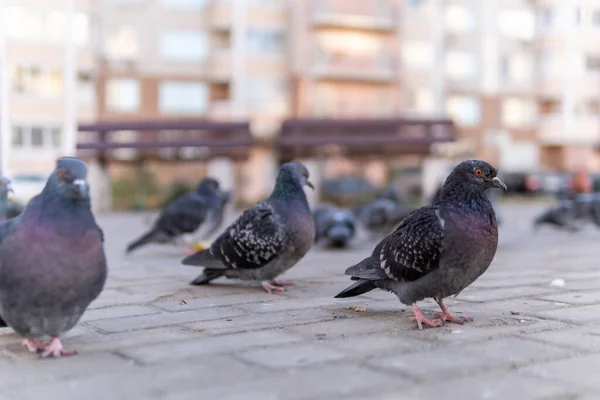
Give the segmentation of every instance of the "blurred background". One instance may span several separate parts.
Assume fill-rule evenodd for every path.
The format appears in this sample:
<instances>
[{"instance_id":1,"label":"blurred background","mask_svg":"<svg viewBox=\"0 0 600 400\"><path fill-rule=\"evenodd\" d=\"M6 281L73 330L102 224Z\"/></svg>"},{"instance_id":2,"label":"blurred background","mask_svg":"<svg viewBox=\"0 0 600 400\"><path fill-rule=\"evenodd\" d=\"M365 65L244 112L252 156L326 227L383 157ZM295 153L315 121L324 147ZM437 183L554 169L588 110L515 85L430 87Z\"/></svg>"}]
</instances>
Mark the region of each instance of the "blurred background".
<instances>
[{"instance_id":1,"label":"blurred background","mask_svg":"<svg viewBox=\"0 0 600 400\"><path fill-rule=\"evenodd\" d=\"M311 198L349 205L392 183L407 197L416 199L429 198L457 160L478 157L499 166L502 178L516 195L553 193L565 186L574 172L586 177L594 188L600 163L600 3L596 0L5 0L0 0L1 172L13 180L16 198L25 201L41 190L57 156L74 154L89 162L95 211L155 208L194 186L207 173L219 179L224 187L234 189L238 207L253 203L270 192L279 163L294 159L306 163L318 188Z\"/></svg>"}]
</instances>

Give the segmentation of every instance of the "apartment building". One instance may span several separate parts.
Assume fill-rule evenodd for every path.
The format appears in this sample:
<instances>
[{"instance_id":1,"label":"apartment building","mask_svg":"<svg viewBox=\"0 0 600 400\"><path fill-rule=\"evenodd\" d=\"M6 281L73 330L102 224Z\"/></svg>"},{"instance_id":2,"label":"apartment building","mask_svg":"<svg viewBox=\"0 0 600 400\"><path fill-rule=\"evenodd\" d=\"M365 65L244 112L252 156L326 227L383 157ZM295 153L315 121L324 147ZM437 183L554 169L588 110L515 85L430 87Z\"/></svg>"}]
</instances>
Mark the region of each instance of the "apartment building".
<instances>
[{"instance_id":1,"label":"apartment building","mask_svg":"<svg viewBox=\"0 0 600 400\"><path fill-rule=\"evenodd\" d=\"M0 23L4 38L5 56L2 68L5 75L8 118L2 122L7 124L9 134L2 139L5 146L3 166L9 173L46 174L53 166L57 156L73 153L75 146L74 126L69 126L66 120L74 113L80 121L92 121L96 119L96 98L94 80L96 65L90 45L93 41L91 7L92 1L80 0L70 2L63 0L4 0L0 16ZM73 46L67 49L65 38L70 27ZM65 64L75 65L76 69L66 76L64 69ZM76 92L77 100L68 97ZM66 92L65 87L77 89ZM70 14L72 19L66 17Z\"/></svg>"},{"instance_id":2,"label":"apartment building","mask_svg":"<svg viewBox=\"0 0 600 400\"><path fill-rule=\"evenodd\" d=\"M583 167L599 169L597 147L600 136L600 114L598 108L600 88L597 42L600 35L599 6L592 1L561 2L557 1L492 0L482 2L473 0L412 0L406 2L404 11L403 52L406 103L406 112L416 115L440 114L447 113L460 125L460 139L471 153L495 161L506 171L523 171L537 169L538 165L551 170L572 170Z\"/></svg>"}]
</instances>

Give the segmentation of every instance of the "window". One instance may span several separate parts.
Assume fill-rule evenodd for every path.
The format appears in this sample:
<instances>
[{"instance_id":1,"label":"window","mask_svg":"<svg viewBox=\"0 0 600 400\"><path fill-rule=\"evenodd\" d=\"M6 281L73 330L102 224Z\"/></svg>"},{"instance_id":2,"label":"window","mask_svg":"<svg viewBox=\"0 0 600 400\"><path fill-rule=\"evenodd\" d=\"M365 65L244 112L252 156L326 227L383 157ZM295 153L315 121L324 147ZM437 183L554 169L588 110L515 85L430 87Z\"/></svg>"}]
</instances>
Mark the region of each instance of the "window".
<instances>
[{"instance_id":1,"label":"window","mask_svg":"<svg viewBox=\"0 0 600 400\"><path fill-rule=\"evenodd\" d=\"M177 10L190 11L198 11L203 10L209 0L162 0L163 5L166 7Z\"/></svg>"},{"instance_id":2,"label":"window","mask_svg":"<svg viewBox=\"0 0 600 400\"><path fill-rule=\"evenodd\" d=\"M540 10L537 17L537 21L538 25L541 30L546 30L550 28L553 24L553 14L551 9L545 8Z\"/></svg>"},{"instance_id":3,"label":"window","mask_svg":"<svg viewBox=\"0 0 600 400\"><path fill-rule=\"evenodd\" d=\"M501 118L502 124L508 127L513 127L526 126L531 124L534 122L536 114L536 108L534 102L517 98L507 98L502 101L501 106Z\"/></svg>"},{"instance_id":4,"label":"window","mask_svg":"<svg viewBox=\"0 0 600 400\"><path fill-rule=\"evenodd\" d=\"M48 98L56 98L62 96L63 90L63 78L62 71L57 69L53 70L43 70L36 66L18 66L13 68L12 75L12 88L17 93L32 95Z\"/></svg>"},{"instance_id":5,"label":"window","mask_svg":"<svg viewBox=\"0 0 600 400\"><path fill-rule=\"evenodd\" d=\"M118 112L129 113L137 111L140 105L140 86L138 81L134 79L112 79L106 82L106 90L105 105L108 110Z\"/></svg>"},{"instance_id":6,"label":"window","mask_svg":"<svg viewBox=\"0 0 600 400\"><path fill-rule=\"evenodd\" d=\"M14 125L12 128L12 140L11 138L12 147L16 149L59 149L62 138L61 128L57 126L49 126L35 125L31 126L27 125Z\"/></svg>"},{"instance_id":7,"label":"window","mask_svg":"<svg viewBox=\"0 0 600 400\"><path fill-rule=\"evenodd\" d=\"M598 27L600 27L600 10L594 10L592 14L592 24Z\"/></svg>"},{"instance_id":8,"label":"window","mask_svg":"<svg viewBox=\"0 0 600 400\"><path fill-rule=\"evenodd\" d=\"M472 12L467 8L455 5L451 5L445 8L445 25L447 30L453 33L465 33L473 30L475 26L475 20Z\"/></svg>"},{"instance_id":9,"label":"window","mask_svg":"<svg viewBox=\"0 0 600 400\"><path fill-rule=\"evenodd\" d=\"M531 80L533 73L533 60L531 56L527 54L514 54L501 57L500 62L501 63L500 70L502 79L507 79L514 82L528 82Z\"/></svg>"},{"instance_id":10,"label":"window","mask_svg":"<svg viewBox=\"0 0 600 400\"><path fill-rule=\"evenodd\" d=\"M160 56L167 60L174 61L202 61L207 56L208 48L208 40L207 36L204 32L192 31L170 31L162 35L159 41L159 50Z\"/></svg>"},{"instance_id":11,"label":"window","mask_svg":"<svg viewBox=\"0 0 600 400\"><path fill-rule=\"evenodd\" d=\"M280 53L284 51L285 47L285 40L284 33L280 31L266 29L250 28L247 32L246 37L247 47L250 52L259 53Z\"/></svg>"},{"instance_id":12,"label":"window","mask_svg":"<svg viewBox=\"0 0 600 400\"><path fill-rule=\"evenodd\" d=\"M403 62L407 66L413 68L429 68L432 64L433 55L431 46L428 42L416 41L406 41L403 46L402 51Z\"/></svg>"},{"instance_id":13,"label":"window","mask_svg":"<svg viewBox=\"0 0 600 400\"><path fill-rule=\"evenodd\" d=\"M421 89L416 89L408 93L407 104L407 108L411 111L417 114L427 114L432 112L433 108L433 100L431 90L426 88L419 88Z\"/></svg>"},{"instance_id":14,"label":"window","mask_svg":"<svg viewBox=\"0 0 600 400\"><path fill-rule=\"evenodd\" d=\"M287 80L284 78L276 78L268 76L259 77L256 76L247 78L246 97L249 102L266 102L280 99L288 93L287 84Z\"/></svg>"},{"instance_id":15,"label":"window","mask_svg":"<svg viewBox=\"0 0 600 400\"><path fill-rule=\"evenodd\" d=\"M600 55L587 55L585 59L585 68L588 72L595 73L600 72Z\"/></svg>"},{"instance_id":16,"label":"window","mask_svg":"<svg viewBox=\"0 0 600 400\"><path fill-rule=\"evenodd\" d=\"M8 7L4 10L5 18L2 24L6 27L6 32L9 37L23 40L40 39L43 37L44 23L42 13L33 9L29 9L21 6L14 6Z\"/></svg>"},{"instance_id":17,"label":"window","mask_svg":"<svg viewBox=\"0 0 600 400\"><path fill-rule=\"evenodd\" d=\"M463 80L474 77L477 73L478 68L476 55L475 54L456 51L449 51L446 53L445 68L446 76L451 79L458 80Z\"/></svg>"},{"instance_id":18,"label":"window","mask_svg":"<svg viewBox=\"0 0 600 400\"><path fill-rule=\"evenodd\" d=\"M206 112L208 107L209 95L208 87L205 83L197 82L164 82L160 85L159 92L159 109L161 113L168 114L200 114Z\"/></svg>"},{"instance_id":19,"label":"window","mask_svg":"<svg viewBox=\"0 0 600 400\"><path fill-rule=\"evenodd\" d=\"M73 40L75 44L80 45L84 45L88 43L89 39L90 30L89 21L89 16L85 13L81 12L77 12L74 16L73 27Z\"/></svg>"},{"instance_id":20,"label":"window","mask_svg":"<svg viewBox=\"0 0 600 400\"><path fill-rule=\"evenodd\" d=\"M535 33L535 17L530 11L514 9L512 10L507 9L499 11L497 18L497 25L500 33L508 37L521 40L533 40Z\"/></svg>"},{"instance_id":21,"label":"window","mask_svg":"<svg viewBox=\"0 0 600 400\"><path fill-rule=\"evenodd\" d=\"M480 102L478 98L467 96L450 96L447 101L446 106L447 112L458 124L468 126L477 125L480 121L481 117Z\"/></svg>"},{"instance_id":22,"label":"window","mask_svg":"<svg viewBox=\"0 0 600 400\"><path fill-rule=\"evenodd\" d=\"M105 52L108 57L113 59L134 58L137 54L139 50L138 47L138 38L137 31L133 28L128 26L124 26L119 28L115 31L108 35L105 41Z\"/></svg>"}]
</instances>

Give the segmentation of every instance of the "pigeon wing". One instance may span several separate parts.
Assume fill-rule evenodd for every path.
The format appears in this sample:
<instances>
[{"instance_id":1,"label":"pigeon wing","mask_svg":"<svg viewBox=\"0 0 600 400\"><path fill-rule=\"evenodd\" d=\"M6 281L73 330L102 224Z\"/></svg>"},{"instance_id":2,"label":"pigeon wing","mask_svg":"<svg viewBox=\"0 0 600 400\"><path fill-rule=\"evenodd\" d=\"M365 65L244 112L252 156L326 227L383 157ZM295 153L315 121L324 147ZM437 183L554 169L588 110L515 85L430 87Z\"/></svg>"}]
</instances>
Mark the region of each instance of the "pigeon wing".
<instances>
[{"instance_id":1,"label":"pigeon wing","mask_svg":"<svg viewBox=\"0 0 600 400\"><path fill-rule=\"evenodd\" d=\"M263 267L277 257L283 249L285 238L285 230L278 215L270 204L263 202L251 209L247 210L220 236L215 241L211 246L210 252L220 258L228 268L252 269Z\"/></svg>"}]
</instances>

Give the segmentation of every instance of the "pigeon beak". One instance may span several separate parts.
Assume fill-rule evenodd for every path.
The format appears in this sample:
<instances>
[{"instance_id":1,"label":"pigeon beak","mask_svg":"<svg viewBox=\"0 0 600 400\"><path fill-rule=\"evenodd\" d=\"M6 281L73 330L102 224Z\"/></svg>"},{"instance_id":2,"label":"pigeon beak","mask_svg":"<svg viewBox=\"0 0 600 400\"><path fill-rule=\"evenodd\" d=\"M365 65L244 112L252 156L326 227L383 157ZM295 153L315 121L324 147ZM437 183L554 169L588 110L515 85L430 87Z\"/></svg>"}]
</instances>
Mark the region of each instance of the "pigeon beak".
<instances>
[{"instance_id":1,"label":"pigeon beak","mask_svg":"<svg viewBox=\"0 0 600 400\"><path fill-rule=\"evenodd\" d=\"M77 190L78 195L82 198L86 198L88 196L89 186L87 182L85 180L81 179L77 179L73 181L73 184Z\"/></svg>"},{"instance_id":2,"label":"pigeon beak","mask_svg":"<svg viewBox=\"0 0 600 400\"><path fill-rule=\"evenodd\" d=\"M306 185L312 189L313 190L315 190L314 186L307 178L306 183Z\"/></svg>"},{"instance_id":3,"label":"pigeon beak","mask_svg":"<svg viewBox=\"0 0 600 400\"><path fill-rule=\"evenodd\" d=\"M497 177L495 177L490 181L492 181L492 185L495 187L503 189L505 191L507 190L507 186Z\"/></svg>"}]
</instances>

